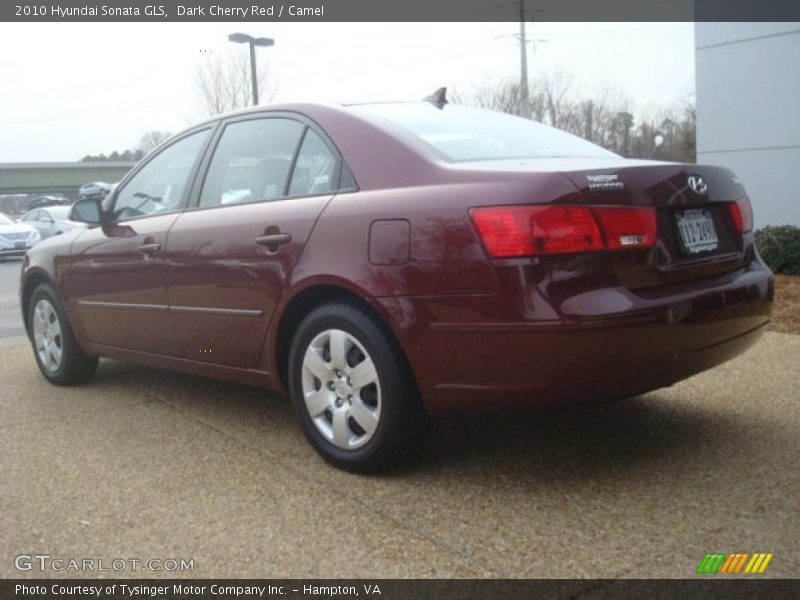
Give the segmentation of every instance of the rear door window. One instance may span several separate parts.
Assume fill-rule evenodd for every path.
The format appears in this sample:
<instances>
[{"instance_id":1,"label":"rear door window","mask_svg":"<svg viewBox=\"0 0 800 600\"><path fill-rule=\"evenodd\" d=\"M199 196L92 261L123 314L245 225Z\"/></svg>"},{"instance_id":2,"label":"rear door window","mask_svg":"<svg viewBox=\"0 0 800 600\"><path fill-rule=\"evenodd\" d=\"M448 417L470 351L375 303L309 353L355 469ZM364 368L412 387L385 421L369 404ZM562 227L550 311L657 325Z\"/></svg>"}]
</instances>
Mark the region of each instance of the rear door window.
<instances>
[{"instance_id":1,"label":"rear door window","mask_svg":"<svg viewBox=\"0 0 800 600\"><path fill-rule=\"evenodd\" d=\"M309 128L304 138L296 160L289 189L289 196L311 196L330 192L335 189L335 180L337 173L337 159L320 137Z\"/></svg>"},{"instance_id":2,"label":"rear door window","mask_svg":"<svg viewBox=\"0 0 800 600\"><path fill-rule=\"evenodd\" d=\"M272 117L239 121L226 125L215 150L200 194L199 207L207 207L273 200L286 197L289 178L293 161L305 126L293 119Z\"/></svg>"}]
</instances>

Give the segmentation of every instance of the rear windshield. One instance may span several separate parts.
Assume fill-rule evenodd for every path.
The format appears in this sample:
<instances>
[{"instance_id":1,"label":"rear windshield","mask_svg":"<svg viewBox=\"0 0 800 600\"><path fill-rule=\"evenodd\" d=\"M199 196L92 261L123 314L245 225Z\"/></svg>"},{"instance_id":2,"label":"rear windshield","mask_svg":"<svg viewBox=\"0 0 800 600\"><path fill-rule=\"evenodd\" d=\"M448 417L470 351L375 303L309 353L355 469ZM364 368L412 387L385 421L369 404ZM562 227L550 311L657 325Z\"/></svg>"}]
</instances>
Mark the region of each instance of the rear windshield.
<instances>
[{"instance_id":1,"label":"rear windshield","mask_svg":"<svg viewBox=\"0 0 800 600\"><path fill-rule=\"evenodd\" d=\"M494 111L449 104L440 109L430 102L395 103L354 105L351 109L373 121L409 133L445 159L454 162L555 157L613 157L617 155L576 136L530 120Z\"/></svg>"}]
</instances>

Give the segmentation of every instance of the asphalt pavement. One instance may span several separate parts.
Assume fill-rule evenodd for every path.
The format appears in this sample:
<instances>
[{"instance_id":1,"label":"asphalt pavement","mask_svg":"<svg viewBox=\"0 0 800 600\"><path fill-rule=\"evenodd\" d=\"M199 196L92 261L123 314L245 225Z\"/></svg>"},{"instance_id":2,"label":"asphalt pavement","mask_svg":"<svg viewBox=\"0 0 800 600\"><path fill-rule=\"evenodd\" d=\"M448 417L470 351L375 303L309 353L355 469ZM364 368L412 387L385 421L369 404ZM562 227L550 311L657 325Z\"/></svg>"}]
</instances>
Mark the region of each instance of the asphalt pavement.
<instances>
[{"instance_id":1,"label":"asphalt pavement","mask_svg":"<svg viewBox=\"0 0 800 600\"><path fill-rule=\"evenodd\" d=\"M3 344L4 338L24 336L24 328L22 323L18 295L20 272L22 259L14 257L0 257L0 344Z\"/></svg>"},{"instance_id":2,"label":"asphalt pavement","mask_svg":"<svg viewBox=\"0 0 800 600\"><path fill-rule=\"evenodd\" d=\"M318 458L302 437L287 401L257 389L104 360L93 383L79 387L55 388L39 375L26 339L14 336L16 291L2 290L2 366L0 380L0 577L93 576L92 572L16 570L17 556L41 554L66 560L139 560L193 560L193 571L171 572L127 568L104 576L281 577L642 577L691 578L706 552L770 552L774 555L762 577L800 577L800 336L770 333L745 356L673 387L624 401L587 407L465 415L438 422L418 461L388 475L367 478L337 471ZM3 285L17 276L19 263L0 265Z\"/></svg>"}]
</instances>

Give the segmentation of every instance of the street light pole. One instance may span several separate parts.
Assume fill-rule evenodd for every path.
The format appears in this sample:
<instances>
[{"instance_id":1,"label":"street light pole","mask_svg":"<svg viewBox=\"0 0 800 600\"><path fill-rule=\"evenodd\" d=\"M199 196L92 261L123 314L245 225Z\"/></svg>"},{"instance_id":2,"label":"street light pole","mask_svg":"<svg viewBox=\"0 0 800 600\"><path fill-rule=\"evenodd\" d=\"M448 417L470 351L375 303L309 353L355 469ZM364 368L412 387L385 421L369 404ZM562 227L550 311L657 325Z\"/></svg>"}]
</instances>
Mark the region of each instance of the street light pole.
<instances>
[{"instance_id":1,"label":"street light pole","mask_svg":"<svg viewBox=\"0 0 800 600\"><path fill-rule=\"evenodd\" d=\"M251 78L252 90L253 106L257 106L259 103L258 93L257 74L256 61L255 46L252 39L249 42L250 63L251 69Z\"/></svg>"},{"instance_id":2,"label":"street light pole","mask_svg":"<svg viewBox=\"0 0 800 600\"><path fill-rule=\"evenodd\" d=\"M228 36L229 41L236 43L249 43L251 74L253 106L257 106L259 102L255 47L260 46L264 47L273 46L275 42L272 38L255 38L247 34L241 33L233 33Z\"/></svg>"}]
</instances>

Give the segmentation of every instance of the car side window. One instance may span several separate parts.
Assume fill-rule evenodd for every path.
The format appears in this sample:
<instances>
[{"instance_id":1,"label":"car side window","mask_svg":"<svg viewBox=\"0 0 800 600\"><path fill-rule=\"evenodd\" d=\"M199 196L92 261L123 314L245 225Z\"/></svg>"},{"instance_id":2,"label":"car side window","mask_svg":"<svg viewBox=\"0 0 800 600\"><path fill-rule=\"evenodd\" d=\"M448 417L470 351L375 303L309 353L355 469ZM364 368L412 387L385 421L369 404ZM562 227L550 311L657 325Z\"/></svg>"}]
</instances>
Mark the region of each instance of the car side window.
<instances>
[{"instance_id":1,"label":"car side window","mask_svg":"<svg viewBox=\"0 0 800 600\"><path fill-rule=\"evenodd\" d=\"M289 196L310 196L329 192L335 189L335 182L337 159L320 137L312 130L308 129L305 136L295 164L289 189Z\"/></svg>"},{"instance_id":2,"label":"car side window","mask_svg":"<svg viewBox=\"0 0 800 600\"><path fill-rule=\"evenodd\" d=\"M38 216L38 220L39 220L46 223L51 224L54 222L52 217L48 211L42 209L41 211L40 209Z\"/></svg>"},{"instance_id":3,"label":"car side window","mask_svg":"<svg viewBox=\"0 0 800 600\"><path fill-rule=\"evenodd\" d=\"M126 183L117 195L113 210L116 220L125 220L138 217L169 212L179 209L187 186L190 173L208 138L211 130L203 130L181 139L160 152Z\"/></svg>"},{"instance_id":4,"label":"car side window","mask_svg":"<svg viewBox=\"0 0 800 600\"><path fill-rule=\"evenodd\" d=\"M293 158L305 125L294 120L285 118L261 118L234 122L226 125L215 150L200 194L199 207L208 207L248 202L267 201L285 197L287 182Z\"/></svg>"}]
</instances>

